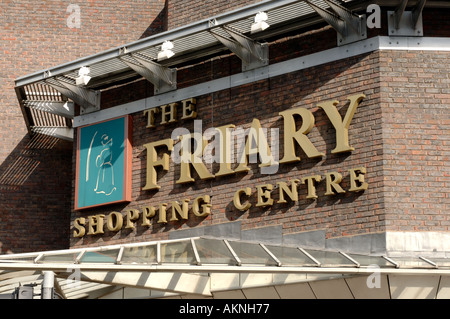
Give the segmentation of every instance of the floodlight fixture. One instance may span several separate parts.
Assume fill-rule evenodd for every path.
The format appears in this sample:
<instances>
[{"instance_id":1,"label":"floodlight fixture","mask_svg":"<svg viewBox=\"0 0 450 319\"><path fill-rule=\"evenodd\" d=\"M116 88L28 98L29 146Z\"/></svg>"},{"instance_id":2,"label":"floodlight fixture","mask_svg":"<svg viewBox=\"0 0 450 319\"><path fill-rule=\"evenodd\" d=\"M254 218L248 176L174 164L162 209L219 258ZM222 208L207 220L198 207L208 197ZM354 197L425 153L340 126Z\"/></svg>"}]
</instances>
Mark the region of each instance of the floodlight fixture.
<instances>
[{"instance_id":1,"label":"floodlight fixture","mask_svg":"<svg viewBox=\"0 0 450 319\"><path fill-rule=\"evenodd\" d=\"M251 26L251 33L260 32L258 31L263 31L269 27L271 26L266 22L268 20L268 16L266 12L258 12L255 17L254 20L254 22Z\"/></svg>"},{"instance_id":2,"label":"floodlight fixture","mask_svg":"<svg viewBox=\"0 0 450 319\"><path fill-rule=\"evenodd\" d=\"M87 85L91 78L89 75L90 71L90 68L84 66L80 68L78 72L78 77L74 80L76 80L76 85L79 86Z\"/></svg>"},{"instance_id":3,"label":"floodlight fixture","mask_svg":"<svg viewBox=\"0 0 450 319\"><path fill-rule=\"evenodd\" d=\"M171 50L175 47L171 41L166 41L162 44L161 49L161 50L158 54L158 58L157 56L158 61L171 58L175 53Z\"/></svg>"}]
</instances>

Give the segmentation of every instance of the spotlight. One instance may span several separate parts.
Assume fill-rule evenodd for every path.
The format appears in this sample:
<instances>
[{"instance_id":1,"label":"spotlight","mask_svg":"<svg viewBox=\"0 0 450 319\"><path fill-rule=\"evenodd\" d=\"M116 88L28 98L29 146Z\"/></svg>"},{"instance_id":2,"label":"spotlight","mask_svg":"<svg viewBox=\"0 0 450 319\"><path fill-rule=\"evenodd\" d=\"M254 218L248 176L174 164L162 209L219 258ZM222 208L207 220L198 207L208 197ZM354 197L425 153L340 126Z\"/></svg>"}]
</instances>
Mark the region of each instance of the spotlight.
<instances>
[{"instance_id":1,"label":"spotlight","mask_svg":"<svg viewBox=\"0 0 450 319\"><path fill-rule=\"evenodd\" d=\"M91 78L91 77L87 75L90 73L90 69L87 67L81 67L78 72L78 76L76 79L76 85L80 86L81 85L87 85Z\"/></svg>"},{"instance_id":2,"label":"spotlight","mask_svg":"<svg viewBox=\"0 0 450 319\"><path fill-rule=\"evenodd\" d=\"M172 50L174 46L172 42L170 41L165 41L162 45L161 50L158 54L158 60L162 60L167 59L171 57L175 54Z\"/></svg>"},{"instance_id":3,"label":"spotlight","mask_svg":"<svg viewBox=\"0 0 450 319\"><path fill-rule=\"evenodd\" d=\"M254 19L254 22L251 27L251 33L262 31L266 29L270 26L266 21L268 20L268 16L267 13L263 12L258 12L260 13L257 13Z\"/></svg>"}]
</instances>

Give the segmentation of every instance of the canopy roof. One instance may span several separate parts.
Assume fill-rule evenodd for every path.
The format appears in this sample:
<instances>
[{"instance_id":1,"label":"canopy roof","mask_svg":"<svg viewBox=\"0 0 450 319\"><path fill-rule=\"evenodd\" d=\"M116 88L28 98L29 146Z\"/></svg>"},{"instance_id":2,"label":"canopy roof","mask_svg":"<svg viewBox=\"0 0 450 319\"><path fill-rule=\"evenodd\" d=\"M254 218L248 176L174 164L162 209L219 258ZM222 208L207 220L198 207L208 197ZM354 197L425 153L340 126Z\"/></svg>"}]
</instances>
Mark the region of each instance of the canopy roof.
<instances>
[{"instance_id":1,"label":"canopy roof","mask_svg":"<svg viewBox=\"0 0 450 319\"><path fill-rule=\"evenodd\" d=\"M164 32L64 64L36 72L16 79L15 89L29 133L39 133L70 140L74 139L72 127L75 114L75 103L79 105L81 114L99 111L101 91L114 85L126 83L143 77L153 84L155 95L177 90L176 69L197 61L203 61L227 51L233 53L241 59L243 72L269 64L268 47L263 42L267 39L274 39L290 32L322 23L328 23L337 33L336 45L341 46L367 38L366 15L367 6L373 2L366 0L266 0L184 26ZM383 0L378 3L395 8L396 18L399 22L408 4L408 0ZM445 2L423 0L414 2L412 10L419 21L424 6L445 7ZM252 28L260 12L266 14L268 28ZM170 42L173 55L161 60L159 54L166 42ZM81 70L89 77L89 81L79 80Z\"/></svg>"},{"instance_id":2,"label":"canopy roof","mask_svg":"<svg viewBox=\"0 0 450 319\"><path fill-rule=\"evenodd\" d=\"M123 286L143 288L159 291L160 297L170 293L183 293L211 296L215 290L220 291L242 287L242 276L255 276L250 286L267 286L268 282L264 278L262 282L258 275L284 276L279 284L286 284L285 279L294 275L294 282L309 280L327 279L345 276L368 276L376 272L381 274L450 276L450 258L425 258L420 256L412 258L389 258L385 256L375 256L352 254L335 251L304 249L300 247L273 245L252 242L202 237L180 239L65 250L4 255L0 255L0 294L12 293L19 284L42 282L42 271L53 271L56 275L60 295L69 298L93 297L100 292Z\"/></svg>"},{"instance_id":3,"label":"canopy roof","mask_svg":"<svg viewBox=\"0 0 450 319\"><path fill-rule=\"evenodd\" d=\"M236 54L242 59L244 67L254 68L268 63L267 53L260 41L315 24L324 22L321 9L325 9L333 24L338 21L343 30L346 22L343 17L351 16L354 20L359 18L351 10L366 10L362 0L333 1L329 0L267 0L155 35L67 63L20 77L16 81L16 92L29 132L45 134L69 140L73 140L72 122L74 115L74 103L81 105L81 114L99 110L100 91L111 86L144 77L154 85L155 95L176 89L176 69L199 59L204 60L228 50ZM260 12L267 13L269 28L255 32L250 31L256 15ZM173 44L173 56L163 60L158 59L158 54L167 40ZM77 80L81 68L88 68L90 80L85 84L80 85ZM335 3L347 13L340 17L331 11L330 4Z\"/></svg>"}]
</instances>

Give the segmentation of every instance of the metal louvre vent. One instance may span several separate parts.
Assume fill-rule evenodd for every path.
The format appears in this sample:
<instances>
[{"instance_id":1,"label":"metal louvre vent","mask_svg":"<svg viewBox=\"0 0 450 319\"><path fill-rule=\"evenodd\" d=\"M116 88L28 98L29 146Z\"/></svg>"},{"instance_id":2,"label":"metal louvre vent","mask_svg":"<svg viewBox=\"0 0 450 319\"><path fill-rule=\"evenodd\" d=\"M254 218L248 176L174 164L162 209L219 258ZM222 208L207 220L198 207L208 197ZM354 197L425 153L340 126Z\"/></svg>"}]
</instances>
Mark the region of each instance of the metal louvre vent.
<instances>
[{"instance_id":1,"label":"metal louvre vent","mask_svg":"<svg viewBox=\"0 0 450 319\"><path fill-rule=\"evenodd\" d=\"M72 110L73 112L73 103L69 101L59 92L51 87L41 83L33 83L20 89L18 93L21 97L20 100L23 113L26 115L28 129L30 133L39 133L70 140L73 138L71 130L73 119Z\"/></svg>"}]
</instances>

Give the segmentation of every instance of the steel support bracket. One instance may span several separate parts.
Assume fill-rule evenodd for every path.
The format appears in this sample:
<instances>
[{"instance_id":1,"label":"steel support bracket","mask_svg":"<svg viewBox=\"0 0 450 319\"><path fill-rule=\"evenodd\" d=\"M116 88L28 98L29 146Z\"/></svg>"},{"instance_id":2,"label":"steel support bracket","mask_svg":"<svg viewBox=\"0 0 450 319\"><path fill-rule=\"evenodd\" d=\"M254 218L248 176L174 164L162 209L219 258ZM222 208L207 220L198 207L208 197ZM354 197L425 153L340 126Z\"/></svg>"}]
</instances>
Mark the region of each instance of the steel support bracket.
<instances>
[{"instance_id":1,"label":"steel support bracket","mask_svg":"<svg viewBox=\"0 0 450 319\"><path fill-rule=\"evenodd\" d=\"M362 40L367 38L367 34L366 15L358 15L346 8L330 0L324 0L334 12L325 9L320 7L308 0L305 0L308 5L313 9L329 24L337 31L337 44L338 46L347 44Z\"/></svg>"},{"instance_id":2,"label":"steel support bracket","mask_svg":"<svg viewBox=\"0 0 450 319\"><path fill-rule=\"evenodd\" d=\"M64 117L70 119L74 119L74 103L69 101L47 101L27 100L23 100L24 107L27 107L45 112L53 114Z\"/></svg>"},{"instance_id":3,"label":"steel support bracket","mask_svg":"<svg viewBox=\"0 0 450 319\"><path fill-rule=\"evenodd\" d=\"M72 84L58 78L53 78L45 80L46 84L52 87L63 95L70 99L80 106L80 113L85 114L101 110L100 109L100 98L101 96L100 91L96 91L92 90Z\"/></svg>"},{"instance_id":4,"label":"steel support bracket","mask_svg":"<svg viewBox=\"0 0 450 319\"><path fill-rule=\"evenodd\" d=\"M409 0L402 0L394 11L388 11L388 28L390 36L423 36L422 12L426 2L426 0L419 0L416 4L412 9L412 11L405 11L408 1Z\"/></svg>"},{"instance_id":5,"label":"steel support bracket","mask_svg":"<svg viewBox=\"0 0 450 319\"><path fill-rule=\"evenodd\" d=\"M210 29L210 33L219 41L231 51L237 55L242 60L242 70L246 71L269 65L269 52L267 44L257 42L238 31L228 26L222 26L220 29L230 36L230 38L218 33Z\"/></svg>"},{"instance_id":6,"label":"steel support bracket","mask_svg":"<svg viewBox=\"0 0 450 319\"><path fill-rule=\"evenodd\" d=\"M155 95L171 91L177 89L177 73L176 69L172 69L161 65L138 54L131 54L121 57L121 61L128 65L129 67L142 76L154 85L154 91Z\"/></svg>"}]
</instances>

